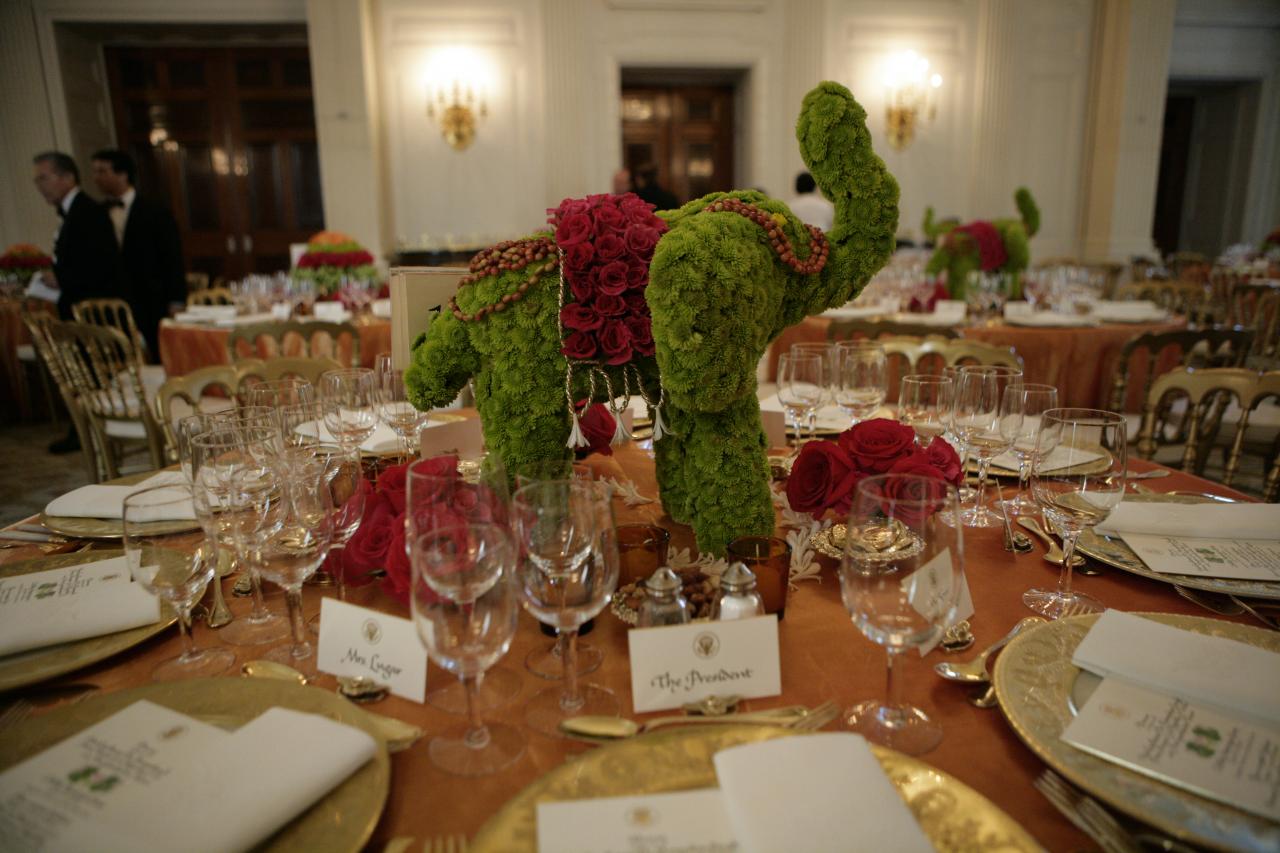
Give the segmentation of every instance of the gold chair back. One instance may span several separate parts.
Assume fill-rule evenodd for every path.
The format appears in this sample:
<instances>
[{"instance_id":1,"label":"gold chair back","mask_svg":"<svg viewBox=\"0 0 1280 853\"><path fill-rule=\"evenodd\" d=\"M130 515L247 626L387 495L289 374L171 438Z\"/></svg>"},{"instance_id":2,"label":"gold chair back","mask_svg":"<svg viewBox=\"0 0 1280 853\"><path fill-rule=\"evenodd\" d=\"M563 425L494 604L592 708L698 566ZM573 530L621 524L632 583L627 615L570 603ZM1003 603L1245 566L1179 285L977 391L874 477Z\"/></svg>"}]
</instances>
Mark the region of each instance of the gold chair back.
<instances>
[{"instance_id":1,"label":"gold chair back","mask_svg":"<svg viewBox=\"0 0 1280 853\"><path fill-rule=\"evenodd\" d=\"M22 317L37 355L54 384L71 419L73 427L79 439L84 463L91 482L97 483L105 479L105 471L101 463L99 450L95 445L95 438L60 354L58 347L53 344L52 330L61 324L56 315L47 311L23 311Z\"/></svg>"},{"instance_id":2,"label":"gold chair back","mask_svg":"<svg viewBox=\"0 0 1280 853\"><path fill-rule=\"evenodd\" d=\"M117 298L99 298L83 300L72 305L73 318L76 322L95 325L114 329L122 333L134 346L138 357L144 361L147 350L145 342L137 326L130 307L124 300Z\"/></svg>"},{"instance_id":3,"label":"gold chair back","mask_svg":"<svg viewBox=\"0 0 1280 853\"><path fill-rule=\"evenodd\" d=\"M328 371L342 369L343 365L333 358L323 357L306 358L300 357L282 357L269 359L243 359L237 362L236 391L240 394L257 383L295 377L306 380L318 386L321 375Z\"/></svg>"},{"instance_id":4,"label":"gold chair back","mask_svg":"<svg viewBox=\"0 0 1280 853\"><path fill-rule=\"evenodd\" d=\"M1164 309L1186 317L1190 325L1214 325L1225 317L1225 308L1215 303L1209 286L1204 283L1179 280L1175 281L1152 281L1136 282L1123 285L1116 290L1115 299L1123 301L1149 300Z\"/></svg>"},{"instance_id":5,"label":"gold chair back","mask_svg":"<svg viewBox=\"0 0 1280 853\"><path fill-rule=\"evenodd\" d=\"M832 320L828 328L827 340L834 341L864 338L877 339L887 335L898 336L956 338L960 335L956 329L919 323L899 323L882 320L856 319Z\"/></svg>"},{"instance_id":6,"label":"gold chair back","mask_svg":"<svg viewBox=\"0 0 1280 853\"><path fill-rule=\"evenodd\" d=\"M1121 349L1112 382L1110 409L1116 412L1129 411L1127 404L1130 376L1136 361L1145 368L1143 385L1140 400L1145 401L1157 376L1164 372L1168 352L1172 350L1177 356L1177 365L1202 368L1243 366L1251 347L1254 335L1253 330L1220 328L1141 333L1129 340Z\"/></svg>"},{"instance_id":7,"label":"gold chair back","mask_svg":"<svg viewBox=\"0 0 1280 853\"><path fill-rule=\"evenodd\" d=\"M176 461L176 443L175 425L179 417L174 414L174 403L181 401L194 413L205 411L206 396L210 390L220 390L229 407L233 405L238 388L239 367L231 365L214 365L195 370L185 375L167 378L158 390L154 402L156 418L163 432L166 446L166 454L170 461Z\"/></svg>"},{"instance_id":8,"label":"gold chair back","mask_svg":"<svg viewBox=\"0 0 1280 853\"><path fill-rule=\"evenodd\" d=\"M187 289L189 294L208 288L210 284L210 279L208 273L192 271L185 274ZM190 304L189 298L187 303Z\"/></svg>"},{"instance_id":9,"label":"gold chair back","mask_svg":"<svg viewBox=\"0 0 1280 853\"><path fill-rule=\"evenodd\" d=\"M354 367L361 365L359 331L353 323L340 323L317 321L278 321L253 324L237 327L232 330L227 341L228 352L233 363L246 357L267 358L296 355L292 348L300 349L303 356L335 358L345 366Z\"/></svg>"},{"instance_id":10,"label":"gold chair back","mask_svg":"<svg viewBox=\"0 0 1280 853\"><path fill-rule=\"evenodd\" d=\"M218 306L235 304L233 295L228 287L206 288L190 292L187 297L187 305L209 305Z\"/></svg>"}]
</instances>

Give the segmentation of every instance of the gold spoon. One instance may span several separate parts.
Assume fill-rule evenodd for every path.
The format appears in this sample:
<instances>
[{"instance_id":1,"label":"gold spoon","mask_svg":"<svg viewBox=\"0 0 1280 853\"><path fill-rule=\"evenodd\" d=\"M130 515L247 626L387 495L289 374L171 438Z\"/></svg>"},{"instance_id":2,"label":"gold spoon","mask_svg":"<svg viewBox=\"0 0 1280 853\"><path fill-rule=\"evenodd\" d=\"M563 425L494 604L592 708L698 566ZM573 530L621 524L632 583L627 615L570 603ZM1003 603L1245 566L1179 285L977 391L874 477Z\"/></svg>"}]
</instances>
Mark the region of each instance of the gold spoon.
<instances>
[{"instance_id":1,"label":"gold spoon","mask_svg":"<svg viewBox=\"0 0 1280 853\"><path fill-rule=\"evenodd\" d=\"M1018 518L1017 523L1042 540L1048 548L1042 559L1052 564L1061 566L1065 557L1063 550L1049 535L1034 518L1024 516ZM1078 554L1074 554L1072 561L1072 568L1082 574L1100 574L1100 571L1083 568L1085 564L1084 558Z\"/></svg>"},{"instance_id":2,"label":"gold spoon","mask_svg":"<svg viewBox=\"0 0 1280 853\"><path fill-rule=\"evenodd\" d=\"M287 665L268 660L259 659L246 662L241 668L242 675L254 678L264 678L294 682L305 687L308 683L308 678L302 673Z\"/></svg>"},{"instance_id":3,"label":"gold spoon","mask_svg":"<svg viewBox=\"0 0 1280 853\"><path fill-rule=\"evenodd\" d=\"M624 739L665 726L750 723L768 725L791 726L809 714L808 709L796 706L739 714L727 714L720 716L675 716L655 718L642 723L627 718L604 716L582 716L569 718L561 722L559 728L565 734L591 740L607 740Z\"/></svg>"},{"instance_id":4,"label":"gold spoon","mask_svg":"<svg viewBox=\"0 0 1280 853\"><path fill-rule=\"evenodd\" d=\"M991 679L986 667L989 657L1002 648L1022 631L1031 626L1047 621L1040 617L1026 617L1018 622L1005 636L968 662L958 663L949 661L937 663L934 668L937 674L947 680L971 683L987 682Z\"/></svg>"}]
</instances>

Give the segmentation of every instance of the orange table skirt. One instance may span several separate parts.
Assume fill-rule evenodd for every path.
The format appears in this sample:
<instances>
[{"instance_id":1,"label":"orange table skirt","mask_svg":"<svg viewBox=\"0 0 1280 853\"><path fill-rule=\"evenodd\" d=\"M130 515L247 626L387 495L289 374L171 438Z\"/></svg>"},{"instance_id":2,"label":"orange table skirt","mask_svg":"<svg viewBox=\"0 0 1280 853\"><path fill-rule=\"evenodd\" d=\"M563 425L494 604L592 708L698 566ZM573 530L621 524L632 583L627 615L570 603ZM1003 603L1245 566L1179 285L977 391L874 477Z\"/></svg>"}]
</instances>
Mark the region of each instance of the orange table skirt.
<instances>
[{"instance_id":1,"label":"orange table skirt","mask_svg":"<svg viewBox=\"0 0 1280 853\"><path fill-rule=\"evenodd\" d=\"M230 363L227 347L230 329L226 328L176 323L170 320L165 320L160 323L159 336L160 359L168 376L183 375L201 367ZM366 318L357 322L361 366L373 367L377 354L391 350L391 327L389 319ZM338 344L336 353L331 347L328 351L307 353L300 338L292 337L286 340L286 352L267 351L265 342L260 342L258 357L269 358L274 356L325 355L333 357L347 365L351 360L350 347L345 336Z\"/></svg>"}]
</instances>

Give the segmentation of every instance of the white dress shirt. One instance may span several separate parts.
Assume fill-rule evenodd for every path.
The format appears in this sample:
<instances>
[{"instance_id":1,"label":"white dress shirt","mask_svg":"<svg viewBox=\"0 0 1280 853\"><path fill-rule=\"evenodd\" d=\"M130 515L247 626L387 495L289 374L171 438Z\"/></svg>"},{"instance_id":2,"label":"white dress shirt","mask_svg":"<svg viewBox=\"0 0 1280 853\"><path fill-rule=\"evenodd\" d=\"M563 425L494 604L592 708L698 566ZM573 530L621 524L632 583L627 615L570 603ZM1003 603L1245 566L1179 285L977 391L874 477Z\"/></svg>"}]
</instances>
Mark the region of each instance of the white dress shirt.
<instances>
[{"instance_id":1,"label":"white dress shirt","mask_svg":"<svg viewBox=\"0 0 1280 853\"><path fill-rule=\"evenodd\" d=\"M834 205L816 192L799 194L791 199L787 203L792 212L804 222L819 227L825 232L832 229L834 216Z\"/></svg>"},{"instance_id":2,"label":"white dress shirt","mask_svg":"<svg viewBox=\"0 0 1280 853\"><path fill-rule=\"evenodd\" d=\"M118 245L123 246L123 236L130 210L136 196L136 190L131 187L118 199L123 204L109 207L108 212L114 227Z\"/></svg>"}]
</instances>

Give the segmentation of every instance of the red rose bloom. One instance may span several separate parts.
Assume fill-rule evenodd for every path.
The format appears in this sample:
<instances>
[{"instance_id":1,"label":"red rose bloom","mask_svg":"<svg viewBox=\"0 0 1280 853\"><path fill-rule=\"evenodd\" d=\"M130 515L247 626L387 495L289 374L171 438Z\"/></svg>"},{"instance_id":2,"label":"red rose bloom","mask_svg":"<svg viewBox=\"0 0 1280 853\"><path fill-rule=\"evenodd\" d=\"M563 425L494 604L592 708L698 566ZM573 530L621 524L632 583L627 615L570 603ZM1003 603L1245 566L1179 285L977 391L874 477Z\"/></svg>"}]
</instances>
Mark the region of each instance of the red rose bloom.
<instances>
[{"instance_id":1,"label":"red rose bloom","mask_svg":"<svg viewBox=\"0 0 1280 853\"><path fill-rule=\"evenodd\" d=\"M612 261L599 268L596 281L598 289L601 293L617 296L622 294L628 287L628 265L622 261Z\"/></svg>"},{"instance_id":2,"label":"red rose bloom","mask_svg":"<svg viewBox=\"0 0 1280 853\"><path fill-rule=\"evenodd\" d=\"M563 248L589 241L593 235L593 226L591 218L587 214L576 213L571 215L562 217L556 229L555 236L556 242Z\"/></svg>"},{"instance_id":3,"label":"red rose bloom","mask_svg":"<svg viewBox=\"0 0 1280 853\"><path fill-rule=\"evenodd\" d=\"M369 499L363 521L344 549L344 569L347 576L358 576L382 568L391 540L395 534L399 516L392 510L390 502L384 494L376 493Z\"/></svg>"},{"instance_id":4,"label":"red rose bloom","mask_svg":"<svg viewBox=\"0 0 1280 853\"><path fill-rule=\"evenodd\" d=\"M627 306L628 313L635 315L640 315L649 316L650 312L643 290L632 290L625 294L623 298Z\"/></svg>"},{"instance_id":5,"label":"red rose bloom","mask_svg":"<svg viewBox=\"0 0 1280 853\"><path fill-rule=\"evenodd\" d=\"M847 513L854 486L862 476L854 467L852 458L835 441L814 441L804 445L793 466L787 481L786 492L792 510L811 513L820 517L830 506Z\"/></svg>"},{"instance_id":6,"label":"red rose bloom","mask_svg":"<svg viewBox=\"0 0 1280 853\"><path fill-rule=\"evenodd\" d=\"M562 246L565 265L571 270L576 271L584 270L593 260L595 252L593 245L587 241L567 246Z\"/></svg>"},{"instance_id":7,"label":"red rose bloom","mask_svg":"<svg viewBox=\"0 0 1280 853\"><path fill-rule=\"evenodd\" d=\"M877 418L860 422L839 436L839 444L851 457L860 470L868 474L886 473L899 459L913 452L915 445L915 434L911 427L889 419Z\"/></svg>"},{"instance_id":8,"label":"red rose bloom","mask_svg":"<svg viewBox=\"0 0 1280 853\"><path fill-rule=\"evenodd\" d=\"M408 464L388 467L378 475L376 483L376 491L384 495L388 500L394 512L399 514L404 512L406 500L406 483Z\"/></svg>"},{"instance_id":9,"label":"red rose bloom","mask_svg":"<svg viewBox=\"0 0 1280 853\"><path fill-rule=\"evenodd\" d=\"M598 313L590 307L581 303L576 302L565 305L561 310L560 316L562 325L567 329L574 331L589 332L600 328L602 320Z\"/></svg>"},{"instance_id":10,"label":"red rose bloom","mask_svg":"<svg viewBox=\"0 0 1280 853\"><path fill-rule=\"evenodd\" d=\"M982 221L976 221L969 224L955 228L951 233L956 235L963 234L968 235L977 245L981 269L985 271L990 271L1000 268L1006 263L1008 256L1003 240L998 231L990 222Z\"/></svg>"},{"instance_id":11,"label":"red rose bloom","mask_svg":"<svg viewBox=\"0 0 1280 853\"><path fill-rule=\"evenodd\" d=\"M648 315L626 317L624 320L631 338L632 346L643 355L653 355L653 342L651 326L651 319Z\"/></svg>"},{"instance_id":12,"label":"red rose bloom","mask_svg":"<svg viewBox=\"0 0 1280 853\"><path fill-rule=\"evenodd\" d=\"M627 227L625 234L625 240L628 251L640 258L647 259L651 254L659 238L659 232L648 224L633 224Z\"/></svg>"},{"instance_id":13,"label":"red rose bloom","mask_svg":"<svg viewBox=\"0 0 1280 853\"><path fill-rule=\"evenodd\" d=\"M574 331L565 337L562 346L562 354L571 359L582 360L592 358L596 353L597 347L595 338L589 333L578 331Z\"/></svg>"},{"instance_id":14,"label":"red rose bloom","mask_svg":"<svg viewBox=\"0 0 1280 853\"><path fill-rule=\"evenodd\" d=\"M923 459L921 455L900 460L893 468L889 474L910 476L891 476L884 481L881 492L882 510L907 524L915 524L940 510L945 504L947 485L939 471Z\"/></svg>"},{"instance_id":15,"label":"red rose bloom","mask_svg":"<svg viewBox=\"0 0 1280 853\"><path fill-rule=\"evenodd\" d=\"M606 203L600 205L595 211L595 234L599 236L621 230L626 226L627 217L614 203Z\"/></svg>"},{"instance_id":16,"label":"red rose bloom","mask_svg":"<svg viewBox=\"0 0 1280 853\"><path fill-rule=\"evenodd\" d=\"M625 324L619 320L611 319L606 321L599 335L599 343L608 364L613 365L624 364L632 358L632 348L629 333Z\"/></svg>"},{"instance_id":17,"label":"red rose bloom","mask_svg":"<svg viewBox=\"0 0 1280 853\"><path fill-rule=\"evenodd\" d=\"M926 462L934 467L945 481L959 487L963 481L964 475L963 465L959 456L949 443L940 436L935 436L928 447L921 454Z\"/></svg>"},{"instance_id":18,"label":"red rose bloom","mask_svg":"<svg viewBox=\"0 0 1280 853\"><path fill-rule=\"evenodd\" d=\"M634 261L628 265L627 276L628 286L634 290L642 290L647 286L649 279L649 267L647 262Z\"/></svg>"},{"instance_id":19,"label":"red rose bloom","mask_svg":"<svg viewBox=\"0 0 1280 853\"><path fill-rule=\"evenodd\" d=\"M619 259L626 251L626 245L622 239L612 233L607 233L597 237L594 244L596 256L605 261Z\"/></svg>"},{"instance_id":20,"label":"red rose bloom","mask_svg":"<svg viewBox=\"0 0 1280 853\"><path fill-rule=\"evenodd\" d=\"M389 545L385 563L386 574L381 585L384 592L406 607L408 606L412 579L411 565L405 548L405 527L402 516L395 535Z\"/></svg>"},{"instance_id":21,"label":"red rose bloom","mask_svg":"<svg viewBox=\"0 0 1280 853\"><path fill-rule=\"evenodd\" d=\"M627 313L628 307L626 302L621 296L602 293L594 301L593 307L598 314L605 318L619 316Z\"/></svg>"},{"instance_id":22,"label":"red rose bloom","mask_svg":"<svg viewBox=\"0 0 1280 853\"><path fill-rule=\"evenodd\" d=\"M583 434L588 442L588 446L585 450L587 454L599 452L605 455L612 455L611 443L616 427L616 421L609 409L603 404L598 403L588 407L579 417L579 424Z\"/></svg>"},{"instance_id":23,"label":"red rose bloom","mask_svg":"<svg viewBox=\"0 0 1280 853\"><path fill-rule=\"evenodd\" d=\"M595 277L595 270L587 269L581 270L562 270L561 275L565 278L574 297L580 303L589 303L596 292Z\"/></svg>"}]
</instances>

